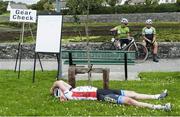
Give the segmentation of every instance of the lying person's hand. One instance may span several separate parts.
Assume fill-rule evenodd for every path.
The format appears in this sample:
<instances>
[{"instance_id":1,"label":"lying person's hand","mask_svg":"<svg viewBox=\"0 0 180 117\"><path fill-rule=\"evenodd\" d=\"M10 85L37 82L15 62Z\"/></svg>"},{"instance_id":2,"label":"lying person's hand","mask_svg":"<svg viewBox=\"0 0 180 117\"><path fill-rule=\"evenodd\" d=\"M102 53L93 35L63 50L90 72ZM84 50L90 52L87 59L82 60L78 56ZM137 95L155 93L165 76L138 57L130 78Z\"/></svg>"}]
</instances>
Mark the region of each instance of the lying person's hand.
<instances>
[{"instance_id":1,"label":"lying person's hand","mask_svg":"<svg viewBox=\"0 0 180 117\"><path fill-rule=\"evenodd\" d=\"M64 96L60 96L60 98L59 98L61 102L67 101L67 100Z\"/></svg>"}]
</instances>

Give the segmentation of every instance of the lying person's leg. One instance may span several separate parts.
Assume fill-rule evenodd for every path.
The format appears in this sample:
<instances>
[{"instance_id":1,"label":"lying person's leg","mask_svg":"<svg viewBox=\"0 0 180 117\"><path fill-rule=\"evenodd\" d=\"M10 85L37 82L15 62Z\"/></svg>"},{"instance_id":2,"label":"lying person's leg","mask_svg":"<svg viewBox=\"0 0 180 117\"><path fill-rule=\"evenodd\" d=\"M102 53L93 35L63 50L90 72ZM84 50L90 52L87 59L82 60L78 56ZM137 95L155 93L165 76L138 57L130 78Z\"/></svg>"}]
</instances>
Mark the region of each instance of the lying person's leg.
<instances>
[{"instance_id":1,"label":"lying person's leg","mask_svg":"<svg viewBox=\"0 0 180 117\"><path fill-rule=\"evenodd\" d=\"M171 110L171 107L170 103L168 103L164 105L157 105L146 103L140 102L128 97L116 95L117 94L110 94L103 96L102 94L101 96L101 100L103 101L119 104L124 104L131 105L139 107L144 107L152 109L160 109L167 110Z\"/></svg>"},{"instance_id":2,"label":"lying person's leg","mask_svg":"<svg viewBox=\"0 0 180 117\"><path fill-rule=\"evenodd\" d=\"M131 98L127 97L120 96L120 98L123 98L118 100L121 100L121 103L124 104L133 105L139 107L144 107L152 109L158 110L162 109L160 110L166 110L167 111L171 110L171 104L169 103L162 105L157 105L141 102L137 101Z\"/></svg>"},{"instance_id":3,"label":"lying person's leg","mask_svg":"<svg viewBox=\"0 0 180 117\"><path fill-rule=\"evenodd\" d=\"M54 89L57 88L61 89L62 93L63 92L70 89L72 86L71 86L65 82L61 80L57 81L56 80L53 84L53 85L50 90L50 93L53 94Z\"/></svg>"},{"instance_id":4,"label":"lying person's leg","mask_svg":"<svg viewBox=\"0 0 180 117\"><path fill-rule=\"evenodd\" d=\"M166 97L168 95L167 90L165 90L160 94L151 95L147 94L141 94L134 91L121 90L121 95L123 96L130 97L136 99L162 99Z\"/></svg>"}]
</instances>

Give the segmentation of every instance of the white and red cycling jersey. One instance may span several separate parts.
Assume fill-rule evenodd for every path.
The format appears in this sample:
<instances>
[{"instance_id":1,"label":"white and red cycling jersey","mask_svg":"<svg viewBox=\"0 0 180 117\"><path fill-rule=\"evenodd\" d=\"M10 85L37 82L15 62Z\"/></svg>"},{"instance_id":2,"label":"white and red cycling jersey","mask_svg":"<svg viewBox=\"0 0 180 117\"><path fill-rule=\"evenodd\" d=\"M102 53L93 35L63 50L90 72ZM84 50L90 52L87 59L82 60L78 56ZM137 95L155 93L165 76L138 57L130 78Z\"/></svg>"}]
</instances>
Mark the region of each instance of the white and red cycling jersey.
<instances>
[{"instance_id":1,"label":"white and red cycling jersey","mask_svg":"<svg viewBox=\"0 0 180 117\"><path fill-rule=\"evenodd\" d=\"M81 86L74 88L70 90L64 91L64 96L69 100L97 100L97 88L96 87L88 86Z\"/></svg>"}]
</instances>

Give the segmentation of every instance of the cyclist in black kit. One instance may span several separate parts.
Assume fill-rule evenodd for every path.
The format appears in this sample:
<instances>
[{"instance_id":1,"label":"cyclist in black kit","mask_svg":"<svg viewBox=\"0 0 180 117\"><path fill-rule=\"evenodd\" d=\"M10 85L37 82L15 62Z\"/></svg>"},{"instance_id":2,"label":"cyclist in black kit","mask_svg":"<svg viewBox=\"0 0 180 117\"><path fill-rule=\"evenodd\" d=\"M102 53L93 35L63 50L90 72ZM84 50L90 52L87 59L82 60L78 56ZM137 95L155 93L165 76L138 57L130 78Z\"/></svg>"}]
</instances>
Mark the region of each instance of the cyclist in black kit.
<instances>
[{"instance_id":1,"label":"cyclist in black kit","mask_svg":"<svg viewBox=\"0 0 180 117\"><path fill-rule=\"evenodd\" d=\"M151 19L147 19L149 20L146 20L146 28L145 26L142 30L143 40L144 38L143 42L145 46L148 44L152 45L153 49L153 61L155 62L159 62L159 60L157 58L158 44L156 41L156 29L152 26L152 22L153 23Z\"/></svg>"}]
</instances>

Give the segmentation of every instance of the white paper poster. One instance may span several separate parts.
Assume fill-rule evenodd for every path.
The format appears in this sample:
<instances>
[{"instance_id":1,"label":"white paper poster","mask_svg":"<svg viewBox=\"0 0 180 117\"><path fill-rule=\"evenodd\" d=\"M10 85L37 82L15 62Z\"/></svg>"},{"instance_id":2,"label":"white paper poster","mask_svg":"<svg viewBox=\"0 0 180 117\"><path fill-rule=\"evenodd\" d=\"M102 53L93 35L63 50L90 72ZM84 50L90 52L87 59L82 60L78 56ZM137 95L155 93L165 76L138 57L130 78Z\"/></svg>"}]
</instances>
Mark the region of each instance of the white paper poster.
<instances>
[{"instance_id":1,"label":"white paper poster","mask_svg":"<svg viewBox=\"0 0 180 117\"><path fill-rule=\"evenodd\" d=\"M38 52L56 53L58 53L60 52L61 33L62 23L62 16L60 15L41 15L39 16L38 17L38 23L37 32L36 43L36 47L35 51Z\"/></svg>"}]
</instances>

